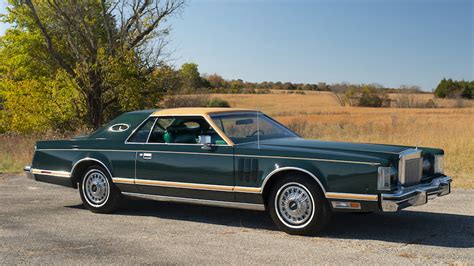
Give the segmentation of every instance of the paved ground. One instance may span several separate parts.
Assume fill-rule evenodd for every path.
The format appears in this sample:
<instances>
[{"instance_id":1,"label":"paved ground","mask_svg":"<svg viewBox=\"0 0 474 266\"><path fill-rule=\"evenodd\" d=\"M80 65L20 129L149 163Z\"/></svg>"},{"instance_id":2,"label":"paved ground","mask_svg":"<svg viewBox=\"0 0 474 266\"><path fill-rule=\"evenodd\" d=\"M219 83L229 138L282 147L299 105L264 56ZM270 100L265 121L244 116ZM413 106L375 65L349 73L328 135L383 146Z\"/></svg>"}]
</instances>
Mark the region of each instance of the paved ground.
<instances>
[{"instance_id":1,"label":"paved ground","mask_svg":"<svg viewBox=\"0 0 474 266\"><path fill-rule=\"evenodd\" d=\"M83 208L77 190L32 181L20 176L0 176L0 264L32 263L37 264L117 263L124 264L149 263L172 264L274 264L349 264L474 263L474 190L456 190L449 196L437 199L427 205L393 214L371 214L367 215L345 214L336 215L326 232L318 237L291 236L277 231L266 213L182 204L162 203L143 200L129 200L120 211L112 215L93 214Z\"/></svg>"}]
</instances>

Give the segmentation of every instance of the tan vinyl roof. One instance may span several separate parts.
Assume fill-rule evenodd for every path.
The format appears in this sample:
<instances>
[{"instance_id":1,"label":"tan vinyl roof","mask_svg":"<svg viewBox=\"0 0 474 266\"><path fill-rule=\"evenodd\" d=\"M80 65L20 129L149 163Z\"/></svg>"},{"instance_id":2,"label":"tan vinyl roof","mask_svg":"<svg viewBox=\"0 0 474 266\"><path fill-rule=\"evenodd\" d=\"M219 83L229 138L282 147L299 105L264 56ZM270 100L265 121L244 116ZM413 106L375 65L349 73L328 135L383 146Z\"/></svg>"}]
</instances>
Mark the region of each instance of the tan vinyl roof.
<instances>
[{"instance_id":1,"label":"tan vinyl roof","mask_svg":"<svg viewBox=\"0 0 474 266\"><path fill-rule=\"evenodd\" d=\"M219 113L240 112L246 112L253 111L255 112L256 110L249 109L235 108L173 108L171 109L166 109L160 110L153 112L151 116L178 115L207 115Z\"/></svg>"}]
</instances>

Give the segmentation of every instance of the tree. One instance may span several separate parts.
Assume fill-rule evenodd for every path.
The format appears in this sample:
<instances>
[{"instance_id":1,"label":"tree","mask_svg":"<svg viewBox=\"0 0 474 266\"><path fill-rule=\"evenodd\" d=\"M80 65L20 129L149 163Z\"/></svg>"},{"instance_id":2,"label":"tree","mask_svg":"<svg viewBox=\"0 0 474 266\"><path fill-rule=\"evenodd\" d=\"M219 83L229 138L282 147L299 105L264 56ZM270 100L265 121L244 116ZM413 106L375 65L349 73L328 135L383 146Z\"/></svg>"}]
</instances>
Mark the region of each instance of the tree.
<instances>
[{"instance_id":1,"label":"tree","mask_svg":"<svg viewBox=\"0 0 474 266\"><path fill-rule=\"evenodd\" d=\"M330 89L340 106L345 106L347 101L347 97L346 94L350 87L351 86L347 83L343 83L339 84L338 83L330 86Z\"/></svg>"},{"instance_id":2,"label":"tree","mask_svg":"<svg viewBox=\"0 0 474 266\"><path fill-rule=\"evenodd\" d=\"M181 78L182 82L182 86L184 91L192 91L197 89L200 88L202 83L199 71L198 70L198 65L194 63L186 63L181 66L180 73Z\"/></svg>"},{"instance_id":3,"label":"tree","mask_svg":"<svg viewBox=\"0 0 474 266\"><path fill-rule=\"evenodd\" d=\"M447 79L443 78L438 85L434 92L435 96L441 98L458 98L460 97L462 93L462 89L460 85L457 81L453 81L452 79Z\"/></svg>"},{"instance_id":4,"label":"tree","mask_svg":"<svg viewBox=\"0 0 474 266\"><path fill-rule=\"evenodd\" d=\"M0 132L11 131L23 132L44 131L54 127L61 130L71 130L78 124L77 111L80 107L76 106L77 102L70 99L78 99L79 94L74 85L63 70L53 71L48 65L54 63L42 48L43 42L41 35L31 33L16 29L9 29L6 34L0 40L0 97L2 104L0 111Z\"/></svg>"},{"instance_id":5,"label":"tree","mask_svg":"<svg viewBox=\"0 0 474 266\"><path fill-rule=\"evenodd\" d=\"M474 97L474 81L469 82L465 81L463 85L464 89L463 90L462 97L469 99L473 99Z\"/></svg>"},{"instance_id":6,"label":"tree","mask_svg":"<svg viewBox=\"0 0 474 266\"><path fill-rule=\"evenodd\" d=\"M210 87L213 88L223 88L227 87L226 81L225 81L223 77L217 74L212 74L205 77L209 83Z\"/></svg>"},{"instance_id":7,"label":"tree","mask_svg":"<svg viewBox=\"0 0 474 266\"><path fill-rule=\"evenodd\" d=\"M170 28L163 25L169 17L181 11L185 0L132 0L62 1L52 0L42 1L22 0L10 0L9 12L5 19L14 25L14 29L6 33L8 39L8 34L18 34L40 36L41 43L35 45L36 51L40 56L32 59L32 64L40 64L44 70L44 78L52 79L61 73L70 85L68 88L77 90L77 97L73 97L75 111L90 127L97 128L105 121L124 111L145 107L163 94L166 88L159 88L160 82L156 79L157 69L163 66L167 56L165 49ZM11 39L14 43L10 45L22 45L17 40ZM11 76L13 69L3 69ZM1 54L6 51L4 44L0 49Z\"/></svg>"}]
</instances>

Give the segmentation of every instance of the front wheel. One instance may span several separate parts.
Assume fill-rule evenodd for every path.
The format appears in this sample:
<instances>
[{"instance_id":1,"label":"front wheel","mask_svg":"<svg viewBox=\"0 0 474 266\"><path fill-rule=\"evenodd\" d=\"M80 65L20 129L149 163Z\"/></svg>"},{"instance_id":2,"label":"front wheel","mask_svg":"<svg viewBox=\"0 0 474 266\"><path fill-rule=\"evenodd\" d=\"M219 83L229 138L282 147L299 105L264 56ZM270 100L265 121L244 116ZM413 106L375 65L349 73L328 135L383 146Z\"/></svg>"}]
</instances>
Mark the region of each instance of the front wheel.
<instances>
[{"instance_id":1,"label":"front wheel","mask_svg":"<svg viewBox=\"0 0 474 266\"><path fill-rule=\"evenodd\" d=\"M113 184L110 178L106 173L106 171L103 167L97 166L92 166L86 170L80 182L79 190L81 198L85 207L93 212L102 213L109 213L115 210L118 206L122 198L122 195L118 188Z\"/></svg>"},{"instance_id":2,"label":"front wheel","mask_svg":"<svg viewBox=\"0 0 474 266\"><path fill-rule=\"evenodd\" d=\"M322 191L312 182L302 175L294 174L291 176L286 176L277 182L270 193L268 204L268 208L272 219L280 230L290 234L301 235L313 235L321 231L329 222L331 215L331 211Z\"/></svg>"}]
</instances>

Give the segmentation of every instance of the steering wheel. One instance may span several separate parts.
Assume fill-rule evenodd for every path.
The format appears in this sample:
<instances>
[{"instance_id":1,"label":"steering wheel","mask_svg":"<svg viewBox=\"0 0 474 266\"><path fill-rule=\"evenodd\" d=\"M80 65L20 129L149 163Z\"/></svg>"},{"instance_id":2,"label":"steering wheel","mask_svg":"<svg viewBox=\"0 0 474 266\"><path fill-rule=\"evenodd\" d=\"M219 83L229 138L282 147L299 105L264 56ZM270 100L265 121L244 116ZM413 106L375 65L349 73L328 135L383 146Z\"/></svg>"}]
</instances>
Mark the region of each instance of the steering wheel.
<instances>
[{"instance_id":1,"label":"steering wheel","mask_svg":"<svg viewBox=\"0 0 474 266\"><path fill-rule=\"evenodd\" d=\"M266 134L260 129L259 129L257 130L256 130L251 134L247 137L252 137L256 135L258 132L260 136L261 134L262 136Z\"/></svg>"}]
</instances>

